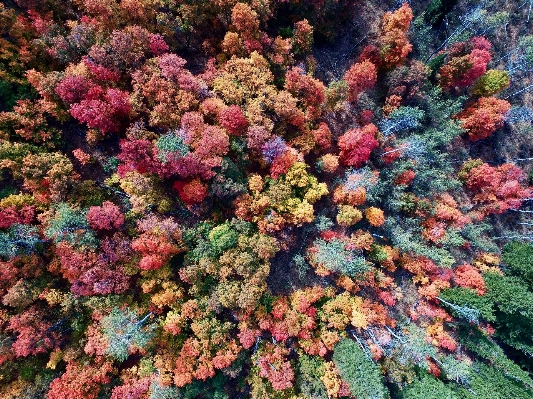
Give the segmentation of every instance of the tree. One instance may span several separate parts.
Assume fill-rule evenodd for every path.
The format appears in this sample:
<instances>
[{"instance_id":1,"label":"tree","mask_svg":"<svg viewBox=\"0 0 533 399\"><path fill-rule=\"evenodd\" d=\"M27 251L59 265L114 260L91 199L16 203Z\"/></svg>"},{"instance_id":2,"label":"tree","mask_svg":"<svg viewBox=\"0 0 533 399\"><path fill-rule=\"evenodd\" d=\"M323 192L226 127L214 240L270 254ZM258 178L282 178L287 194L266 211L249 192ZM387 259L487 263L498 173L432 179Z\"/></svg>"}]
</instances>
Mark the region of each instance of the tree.
<instances>
[{"instance_id":1,"label":"tree","mask_svg":"<svg viewBox=\"0 0 533 399\"><path fill-rule=\"evenodd\" d=\"M148 60L143 67L132 73L132 80L133 90L132 97L138 99L136 106L147 112L148 120L150 126L166 129L177 129L180 125L181 117L187 112L196 110L201 98L207 89L206 84L200 77L193 76L185 67L186 61L175 54L165 54Z\"/></svg>"},{"instance_id":2,"label":"tree","mask_svg":"<svg viewBox=\"0 0 533 399\"><path fill-rule=\"evenodd\" d=\"M141 252L143 256L139 264L140 270L156 270L162 267L165 262L173 255L179 252L178 248L173 243L169 242L169 239L164 235L148 233L145 233L138 238L132 241L132 248L136 251Z\"/></svg>"},{"instance_id":3,"label":"tree","mask_svg":"<svg viewBox=\"0 0 533 399\"><path fill-rule=\"evenodd\" d=\"M121 70L121 71L138 69L149 54L160 55L168 50L168 47L161 36L156 34L151 33L147 30L137 25L130 25L121 30L113 30L104 43L98 43L92 46L89 52L89 57L97 64L107 68Z\"/></svg>"},{"instance_id":4,"label":"tree","mask_svg":"<svg viewBox=\"0 0 533 399\"><path fill-rule=\"evenodd\" d=\"M65 198L72 186L79 177L74 171L74 168L69 158L59 152L51 153L30 153L23 157L22 161L12 172L18 178L24 178L23 184L24 188L33 192L37 200L48 203L52 200L56 202L61 202Z\"/></svg>"},{"instance_id":5,"label":"tree","mask_svg":"<svg viewBox=\"0 0 533 399\"><path fill-rule=\"evenodd\" d=\"M383 383L379 367L366 357L365 353L356 342L350 339L344 339L335 345L333 356L333 361L338 370L341 377L349 386L351 394L362 399L387 398L389 395L387 390Z\"/></svg>"},{"instance_id":6,"label":"tree","mask_svg":"<svg viewBox=\"0 0 533 399\"><path fill-rule=\"evenodd\" d=\"M124 215L120 211L119 207L109 201L104 201L101 207L99 206L93 206L89 208L86 215L87 221L90 227L97 230L117 230L121 228L124 223Z\"/></svg>"},{"instance_id":7,"label":"tree","mask_svg":"<svg viewBox=\"0 0 533 399\"><path fill-rule=\"evenodd\" d=\"M188 182L184 182L180 181L176 182L173 186L178 192L181 200L188 205L192 205L201 203L208 195L207 186L202 183L200 179L196 178Z\"/></svg>"},{"instance_id":8,"label":"tree","mask_svg":"<svg viewBox=\"0 0 533 399\"><path fill-rule=\"evenodd\" d=\"M143 270L156 270L160 268L174 255L182 251L181 231L178 224L171 218L163 218L153 215L149 215L138 222L138 227L142 234L136 239L132 241L131 246L132 249L139 252L143 255L139 263L139 267Z\"/></svg>"},{"instance_id":9,"label":"tree","mask_svg":"<svg viewBox=\"0 0 533 399\"><path fill-rule=\"evenodd\" d=\"M510 79L508 74L506 71L494 70L488 70L485 74L480 77L475 83L472 89L472 93L478 96L482 96L486 97L495 95L506 88L510 85Z\"/></svg>"},{"instance_id":10,"label":"tree","mask_svg":"<svg viewBox=\"0 0 533 399\"><path fill-rule=\"evenodd\" d=\"M82 123L86 123L88 127L98 129L103 133L115 132L120 131L129 118L131 107L128 93L119 89L109 88L105 90L98 86L89 89L86 96L78 103L71 105L69 112L75 118Z\"/></svg>"},{"instance_id":11,"label":"tree","mask_svg":"<svg viewBox=\"0 0 533 399\"><path fill-rule=\"evenodd\" d=\"M34 253L38 251L38 245L44 242L39 235L39 230L35 227L23 224L13 224L4 232L0 232L0 257L8 260L12 259L18 255L26 255Z\"/></svg>"},{"instance_id":12,"label":"tree","mask_svg":"<svg viewBox=\"0 0 533 399\"><path fill-rule=\"evenodd\" d=\"M45 99L35 100L23 99L25 100L18 100L16 104L13 108L13 112L0 112L0 127L3 131L2 136L7 137L11 134L15 137L17 136L27 141L42 144L53 147L53 143L59 138L60 132L55 128L51 126L54 120L64 120L66 115L52 102Z\"/></svg>"},{"instance_id":13,"label":"tree","mask_svg":"<svg viewBox=\"0 0 533 399\"><path fill-rule=\"evenodd\" d=\"M481 275L475 267L465 264L458 267L455 272L455 281L459 286L473 289L477 291L478 295L483 295L485 292L485 284Z\"/></svg>"},{"instance_id":14,"label":"tree","mask_svg":"<svg viewBox=\"0 0 533 399\"><path fill-rule=\"evenodd\" d=\"M340 149L340 162L347 166L354 166L358 168L364 165L370 157L371 152L379 146L379 144L375 137L378 132L377 128L373 123L360 128L349 130L339 138L338 145Z\"/></svg>"},{"instance_id":15,"label":"tree","mask_svg":"<svg viewBox=\"0 0 533 399\"><path fill-rule=\"evenodd\" d=\"M69 362L64 373L59 377L53 380L50 385L50 389L47 394L49 399L69 399L75 397L81 397L89 399L96 399L101 389L103 384L109 383L111 378L107 375L113 371L111 363L107 362L96 366L90 365L85 365L74 362Z\"/></svg>"},{"instance_id":16,"label":"tree","mask_svg":"<svg viewBox=\"0 0 533 399\"><path fill-rule=\"evenodd\" d=\"M339 207L339 212L336 219L338 224L342 226L350 226L355 224L361 220L363 215L358 209L349 205L343 205Z\"/></svg>"},{"instance_id":17,"label":"tree","mask_svg":"<svg viewBox=\"0 0 533 399\"><path fill-rule=\"evenodd\" d=\"M303 54L312 51L313 37L313 33L314 29L307 19L302 20L297 22L296 21L292 39L291 37L291 43L293 50L296 55Z\"/></svg>"},{"instance_id":18,"label":"tree","mask_svg":"<svg viewBox=\"0 0 533 399\"><path fill-rule=\"evenodd\" d=\"M222 110L219 115L220 124L232 135L242 135L247 127L248 126L248 122L242 111L240 107L236 105L233 105Z\"/></svg>"},{"instance_id":19,"label":"tree","mask_svg":"<svg viewBox=\"0 0 533 399\"><path fill-rule=\"evenodd\" d=\"M149 391L151 384L151 377L144 377L139 379L133 379L123 384L123 385L114 387L111 395L109 399L140 399L146 397L146 393Z\"/></svg>"},{"instance_id":20,"label":"tree","mask_svg":"<svg viewBox=\"0 0 533 399\"><path fill-rule=\"evenodd\" d=\"M533 286L533 246L529 244L516 241L505 244L502 256L502 263L507 266L512 274L520 277L527 281L530 286Z\"/></svg>"},{"instance_id":21,"label":"tree","mask_svg":"<svg viewBox=\"0 0 533 399\"><path fill-rule=\"evenodd\" d=\"M305 113L308 120L313 120L319 117L321 113L321 107L326 98L326 89L324 85L320 80L313 78L310 74L306 74L300 67L293 67L286 72L285 79L285 83L284 88L301 101L301 107Z\"/></svg>"},{"instance_id":22,"label":"tree","mask_svg":"<svg viewBox=\"0 0 533 399\"><path fill-rule=\"evenodd\" d=\"M363 256L358 255L355 251L348 249L349 243L345 240L334 238L328 241L319 238L314 241L313 245L309 250L309 256L310 262L316 269L317 274L322 275L327 275L333 272L342 273L352 277L356 277L360 276L371 268Z\"/></svg>"},{"instance_id":23,"label":"tree","mask_svg":"<svg viewBox=\"0 0 533 399\"><path fill-rule=\"evenodd\" d=\"M472 141L480 140L488 137L496 130L503 125L505 114L510 110L511 106L509 102L491 97L482 97L470 105L461 112L455 116L461 123L463 128L467 130L468 138Z\"/></svg>"},{"instance_id":24,"label":"tree","mask_svg":"<svg viewBox=\"0 0 533 399\"><path fill-rule=\"evenodd\" d=\"M529 286L520 278L515 276L503 276L493 273L485 273L484 278L487 290L486 299L491 303L495 310L496 319L494 323L496 330L496 336L508 345L513 347L527 356L533 352L533 342L527 335L523 335L533 324L533 310L529 302L533 297L533 292Z\"/></svg>"},{"instance_id":25,"label":"tree","mask_svg":"<svg viewBox=\"0 0 533 399\"><path fill-rule=\"evenodd\" d=\"M102 318L100 322L102 332L108 343L106 353L120 362L125 361L133 350L144 350L154 336L155 325L144 325L151 315L151 312L140 320L134 311L130 309L123 309L113 308L110 313Z\"/></svg>"},{"instance_id":26,"label":"tree","mask_svg":"<svg viewBox=\"0 0 533 399\"><path fill-rule=\"evenodd\" d=\"M393 12L388 12L383 16L380 40L381 48L381 54L384 64L388 68L392 68L404 62L412 49L412 45L408 41L406 34L410 26L413 15L411 7L406 2L401 7Z\"/></svg>"},{"instance_id":27,"label":"tree","mask_svg":"<svg viewBox=\"0 0 533 399\"><path fill-rule=\"evenodd\" d=\"M431 399L458 399L458 396L446 385L442 381L427 373L421 373L421 376L409 384L407 386L402 393L401 398L404 399L420 399L424 398Z\"/></svg>"},{"instance_id":28,"label":"tree","mask_svg":"<svg viewBox=\"0 0 533 399\"><path fill-rule=\"evenodd\" d=\"M370 207L365 210L365 216L368 221L372 226L377 227L381 226L385 223L385 219L383 211L381 209L373 207Z\"/></svg>"},{"instance_id":29,"label":"tree","mask_svg":"<svg viewBox=\"0 0 533 399\"><path fill-rule=\"evenodd\" d=\"M131 253L130 242L119 236L103 239L97 255L93 248L82 247L77 249L66 242L61 242L57 244L54 252L60 263L59 272L72 284L71 290L74 294L83 296L94 295L106 295L112 293L121 293L129 289L130 276L125 272L124 263L131 260Z\"/></svg>"},{"instance_id":30,"label":"tree","mask_svg":"<svg viewBox=\"0 0 533 399\"><path fill-rule=\"evenodd\" d=\"M162 173L162 166L159 159L154 156L153 144L148 140L144 139L124 140L124 139L120 141L121 152L117 157L121 162L117 171L120 177L124 177L128 172L135 171L142 173Z\"/></svg>"},{"instance_id":31,"label":"tree","mask_svg":"<svg viewBox=\"0 0 533 399\"><path fill-rule=\"evenodd\" d=\"M326 389L321 379L324 373L324 362L318 358L309 356L301 353L298 358L298 371L296 379L297 384L302 392L309 397L319 399L327 399L328 397Z\"/></svg>"},{"instance_id":32,"label":"tree","mask_svg":"<svg viewBox=\"0 0 533 399\"><path fill-rule=\"evenodd\" d=\"M266 378L271 384L274 390L284 390L292 387L294 379L294 372L289 361L286 360L285 356L289 354L288 350L279 345L273 345L267 342L265 346L258 354L258 358L257 362L259 369L259 375Z\"/></svg>"},{"instance_id":33,"label":"tree","mask_svg":"<svg viewBox=\"0 0 533 399\"><path fill-rule=\"evenodd\" d=\"M447 56L449 61L438 70L438 77L440 86L446 89L454 87L466 87L471 85L475 80L479 78L485 73L487 65L491 60L491 55L490 51L492 46L490 42L484 37L475 37L466 42L455 43L450 49Z\"/></svg>"},{"instance_id":34,"label":"tree","mask_svg":"<svg viewBox=\"0 0 533 399\"><path fill-rule=\"evenodd\" d=\"M504 399L510 397L521 399L525 399L530 397L532 393L531 388L527 386L507 375L504 371L494 368L482 363L476 362L473 366L479 372L473 373L468 387L461 387L456 390L457 396L461 399L472 399L476 398L483 399ZM475 392L475 395L471 392Z\"/></svg>"},{"instance_id":35,"label":"tree","mask_svg":"<svg viewBox=\"0 0 533 399\"><path fill-rule=\"evenodd\" d=\"M379 127L382 134L386 136L399 134L407 130L414 130L418 128L425 115L425 112L417 107L412 107L400 106L390 113L387 118L385 118L379 123Z\"/></svg>"},{"instance_id":36,"label":"tree","mask_svg":"<svg viewBox=\"0 0 533 399\"><path fill-rule=\"evenodd\" d=\"M46 314L41 310L34 306L10 318L7 329L18 334L12 345L15 356L20 357L34 356L42 353L46 353L59 346L61 339L61 333L56 329L54 324L46 319Z\"/></svg>"},{"instance_id":37,"label":"tree","mask_svg":"<svg viewBox=\"0 0 533 399\"><path fill-rule=\"evenodd\" d=\"M491 213L501 214L510 209L519 209L523 199L530 197L530 189L523 186L524 175L520 168L511 164L505 164L497 167L493 167L479 160L470 160L464 163L459 173L459 177L474 195L473 200L480 205L477 211L481 212L481 217Z\"/></svg>"},{"instance_id":38,"label":"tree","mask_svg":"<svg viewBox=\"0 0 533 399\"><path fill-rule=\"evenodd\" d=\"M248 4L239 2L235 4L232 10L231 22L237 31L243 35L246 39L255 35L259 32L259 22L258 15Z\"/></svg>"},{"instance_id":39,"label":"tree","mask_svg":"<svg viewBox=\"0 0 533 399\"><path fill-rule=\"evenodd\" d=\"M367 60L353 64L345 74L343 79L347 82L349 89L348 96L348 100L352 102L356 101L359 94L365 90L373 87L377 80L377 67L371 62Z\"/></svg>"},{"instance_id":40,"label":"tree","mask_svg":"<svg viewBox=\"0 0 533 399\"><path fill-rule=\"evenodd\" d=\"M169 386L165 386L155 380L153 380L150 386L149 395L148 399L182 399L182 394L177 388Z\"/></svg>"},{"instance_id":41,"label":"tree","mask_svg":"<svg viewBox=\"0 0 533 399\"><path fill-rule=\"evenodd\" d=\"M287 150L287 146L285 140L278 136L276 136L266 142L261 146L262 154L266 162L271 163L277 158L283 155Z\"/></svg>"},{"instance_id":42,"label":"tree","mask_svg":"<svg viewBox=\"0 0 533 399\"><path fill-rule=\"evenodd\" d=\"M71 208L67 203L59 203L55 210L47 222L47 226L45 230L45 235L56 243L65 242L74 246L84 246L95 247L98 241L89 227L86 217L86 212Z\"/></svg>"},{"instance_id":43,"label":"tree","mask_svg":"<svg viewBox=\"0 0 533 399\"><path fill-rule=\"evenodd\" d=\"M15 224L31 224L35 217L36 209L34 205L25 204L21 204L21 206L15 205L10 206L6 206L4 209L0 210L0 229L6 229L10 227Z\"/></svg>"},{"instance_id":44,"label":"tree","mask_svg":"<svg viewBox=\"0 0 533 399\"><path fill-rule=\"evenodd\" d=\"M68 75L63 79L59 82L55 88L55 92L61 99L61 100L70 105L71 104L79 103L86 98L89 93L90 89L95 88L96 84L84 76L74 76Z\"/></svg>"}]
</instances>

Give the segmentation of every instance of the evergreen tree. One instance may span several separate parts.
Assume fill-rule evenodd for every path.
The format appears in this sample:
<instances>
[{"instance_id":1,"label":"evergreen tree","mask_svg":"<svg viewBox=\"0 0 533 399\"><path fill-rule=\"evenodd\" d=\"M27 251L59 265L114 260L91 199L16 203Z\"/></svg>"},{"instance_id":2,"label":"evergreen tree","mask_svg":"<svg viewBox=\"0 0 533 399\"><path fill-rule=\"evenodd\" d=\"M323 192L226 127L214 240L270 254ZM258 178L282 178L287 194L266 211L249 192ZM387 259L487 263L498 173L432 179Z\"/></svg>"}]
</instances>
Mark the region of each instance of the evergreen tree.
<instances>
[{"instance_id":1,"label":"evergreen tree","mask_svg":"<svg viewBox=\"0 0 533 399\"><path fill-rule=\"evenodd\" d=\"M348 385L352 394L360 399L385 399L389 397L388 391L383 383L379 366L372 362L361 348L355 341L348 339L343 339L334 346L333 360L342 378Z\"/></svg>"}]
</instances>

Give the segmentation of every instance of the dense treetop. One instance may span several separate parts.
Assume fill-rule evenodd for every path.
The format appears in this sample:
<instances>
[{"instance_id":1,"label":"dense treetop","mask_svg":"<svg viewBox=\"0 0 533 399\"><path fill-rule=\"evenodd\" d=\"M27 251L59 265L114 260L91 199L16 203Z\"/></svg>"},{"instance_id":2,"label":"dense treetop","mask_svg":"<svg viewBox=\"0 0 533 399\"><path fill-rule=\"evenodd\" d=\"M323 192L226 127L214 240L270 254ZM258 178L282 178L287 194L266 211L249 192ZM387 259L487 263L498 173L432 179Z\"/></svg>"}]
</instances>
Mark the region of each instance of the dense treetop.
<instances>
[{"instance_id":1,"label":"dense treetop","mask_svg":"<svg viewBox=\"0 0 533 399\"><path fill-rule=\"evenodd\" d=\"M533 255L531 167L533 36L529 35L531 0L520 5L504 0L472 4L468 1L373 2L368 0L9 0L0 3L0 398L97 399L249 398L258 399L414 399L529 398L533 396Z\"/></svg>"}]
</instances>

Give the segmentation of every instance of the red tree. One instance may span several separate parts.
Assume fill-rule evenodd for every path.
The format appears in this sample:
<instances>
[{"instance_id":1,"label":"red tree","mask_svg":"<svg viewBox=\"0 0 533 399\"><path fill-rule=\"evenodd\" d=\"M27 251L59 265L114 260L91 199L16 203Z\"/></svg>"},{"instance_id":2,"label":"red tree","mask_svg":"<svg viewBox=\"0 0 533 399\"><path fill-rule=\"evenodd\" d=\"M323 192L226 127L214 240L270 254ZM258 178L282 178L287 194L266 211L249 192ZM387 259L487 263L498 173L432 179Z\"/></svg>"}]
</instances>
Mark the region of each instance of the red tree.
<instances>
[{"instance_id":1,"label":"red tree","mask_svg":"<svg viewBox=\"0 0 533 399\"><path fill-rule=\"evenodd\" d=\"M151 382L151 377L144 377L139 379L133 379L129 380L125 383L123 385L114 387L110 397L110 399L142 399L146 397L146 394L150 388Z\"/></svg>"},{"instance_id":2,"label":"red tree","mask_svg":"<svg viewBox=\"0 0 533 399\"><path fill-rule=\"evenodd\" d=\"M189 182L177 181L173 186L178 192L181 200L188 205L193 205L201 202L208 196L207 186L200 181L200 179L194 179Z\"/></svg>"},{"instance_id":3,"label":"red tree","mask_svg":"<svg viewBox=\"0 0 533 399\"><path fill-rule=\"evenodd\" d=\"M312 120L320 115L321 111L321 106L324 102L326 98L326 88L322 82L305 73L301 68L294 67L287 71L285 78L285 89L291 93L295 97L300 99L307 118Z\"/></svg>"},{"instance_id":4,"label":"red tree","mask_svg":"<svg viewBox=\"0 0 533 399\"><path fill-rule=\"evenodd\" d=\"M343 79L348 83L349 89L348 100L352 102L357 100L357 96L363 91L373 87L377 80L377 67L371 62L366 60L364 61L353 64L345 74Z\"/></svg>"},{"instance_id":5,"label":"red tree","mask_svg":"<svg viewBox=\"0 0 533 399\"><path fill-rule=\"evenodd\" d=\"M117 158L122 162L119 166L117 172L120 177L124 177L129 172L134 170L140 173L159 173L162 171L162 167L161 163L154 154L153 143L145 139L132 140L121 140L120 143L121 152Z\"/></svg>"},{"instance_id":6,"label":"red tree","mask_svg":"<svg viewBox=\"0 0 533 399\"><path fill-rule=\"evenodd\" d=\"M243 134L248 125L248 122L245 116L240 107L236 105L232 105L222 110L219 115L219 119L220 123L230 134L235 136Z\"/></svg>"},{"instance_id":7,"label":"red tree","mask_svg":"<svg viewBox=\"0 0 533 399\"><path fill-rule=\"evenodd\" d=\"M143 256L138 266L143 270L155 270L160 268L169 257L179 252L178 248L170 242L166 236L149 233L144 233L137 239L133 241L131 245L134 250L140 252Z\"/></svg>"},{"instance_id":8,"label":"red tree","mask_svg":"<svg viewBox=\"0 0 533 399\"><path fill-rule=\"evenodd\" d=\"M222 156L228 152L229 148L229 137L224 130L217 126L208 125L204 123L202 114L195 112L188 112L183 115L181 122L181 134L185 145L187 145L190 151L184 155L180 153L169 153L166 157L166 162L161 173L166 176L176 174L183 179L187 179L193 177L199 177L205 180L214 177L215 173L212 169L220 166L222 161Z\"/></svg>"},{"instance_id":9,"label":"red tree","mask_svg":"<svg viewBox=\"0 0 533 399\"><path fill-rule=\"evenodd\" d=\"M140 252L143 256L138 266L143 270L152 270L159 269L171 256L180 252L183 250L181 243L181 231L178 224L171 218L162 219L152 215L150 215L138 222L138 230L143 233L131 243L131 247L136 251Z\"/></svg>"},{"instance_id":10,"label":"red tree","mask_svg":"<svg viewBox=\"0 0 533 399\"><path fill-rule=\"evenodd\" d=\"M347 166L354 166L358 168L362 166L370 157L371 152L379 146L376 136L378 129L374 124L369 124L361 128L351 129L339 138L340 158L341 163Z\"/></svg>"},{"instance_id":11,"label":"red tree","mask_svg":"<svg viewBox=\"0 0 533 399\"><path fill-rule=\"evenodd\" d=\"M87 97L90 89L97 85L83 76L67 76L62 80L61 80L55 88L55 92L65 103L70 104L74 104L80 102Z\"/></svg>"},{"instance_id":12,"label":"red tree","mask_svg":"<svg viewBox=\"0 0 533 399\"><path fill-rule=\"evenodd\" d=\"M520 208L523 199L531 197L532 190L522 185L524 178L524 174L520 168L511 164L505 164L497 167L493 167L479 160L472 160L465 163L459 173L459 177L470 190L474 193L473 200L480 205L477 210L483 215L494 213L499 214L503 213L510 209L516 209Z\"/></svg>"},{"instance_id":13,"label":"red tree","mask_svg":"<svg viewBox=\"0 0 533 399\"><path fill-rule=\"evenodd\" d=\"M491 60L491 55L490 53L491 45L489 41L483 37L475 37L466 42L455 43L448 52L448 62L439 69L439 83L443 88L460 87L465 87L471 85L474 81L485 73L487 65Z\"/></svg>"},{"instance_id":14,"label":"red tree","mask_svg":"<svg viewBox=\"0 0 533 399\"><path fill-rule=\"evenodd\" d=\"M128 118L131 108L129 100L129 93L117 89L109 88L105 90L98 86L94 86L88 90L86 97L78 103L72 105L70 109L70 114L79 121L86 124L91 128L99 129L102 133L115 132L119 131Z\"/></svg>"},{"instance_id":15,"label":"red tree","mask_svg":"<svg viewBox=\"0 0 533 399\"><path fill-rule=\"evenodd\" d=\"M25 357L31 355L36 355L48 352L59 345L61 337L57 329L52 329L53 323L46 320L44 312L34 307L12 317L9 322L7 329L19 334L12 345L13 351L17 357Z\"/></svg>"},{"instance_id":16,"label":"red tree","mask_svg":"<svg viewBox=\"0 0 533 399\"><path fill-rule=\"evenodd\" d=\"M24 205L20 209L14 206L10 206L0 211L0 228L8 228L15 224L30 224L34 219L36 210L34 206Z\"/></svg>"},{"instance_id":17,"label":"red tree","mask_svg":"<svg viewBox=\"0 0 533 399\"><path fill-rule=\"evenodd\" d=\"M74 294L84 296L101 294L99 295L104 295L112 293L119 293L123 292L129 288L129 281L130 277L125 273L123 262L130 260L131 250L129 247L129 242L119 237L106 238L101 244L99 254L87 250L77 251L64 242L57 245L55 252L60 262L59 272L72 284L71 290Z\"/></svg>"},{"instance_id":18,"label":"red tree","mask_svg":"<svg viewBox=\"0 0 533 399\"><path fill-rule=\"evenodd\" d=\"M124 216L116 205L108 201L104 201L102 206L93 206L89 208L86 218L89 224L93 229L102 230L113 230L120 229L124 223Z\"/></svg>"},{"instance_id":19,"label":"red tree","mask_svg":"<svg viewBox=\"0 0 533 399\"><path fill-rule=\"evenodd\" d=\"M294 379L294 372L289 361L284 358L289 354L289 350L279 345L273 345L267 342L265 349L261 351L261 354L258 359L259 375L268 379L272 386L276 390L283 390L292 387Z\"/></svg>"},{"instance_id":20,"label":"red tree","mask_svg":"<svg viewBox=\"0 0 533 399\"><path fill-rule=\"evenodd\" d=\"M368 45L363 48L363 50L358 58L358 62L360 63L364 61L368 61L372 63L377 67L379 68L382 64L382 60L380 50L379 48L373 45Z\"/></svg>"},{"instance_id":21,"label":"red tree","mask_svg":"<svg viewBox=\"0 0 533 399\"><path fill-rule=\"evenodd\" d=\"M394 181L395 186L396 185L408 185L413 181L416 176L416 173L411 169L409 169L399 174Z\"/></svg>"},{"instance_id":22,"label":"red tree","mask_svg":"<svg viewBox=\"0 0 533 399\"><path fill-rule=\"evenodd\" d=\"M482 276L476 268L467 264L459 266L456 270L454 279L456 284L462 287L470 288L475 290L479 295L483 295L485 292L485 284Z\"/></svg>"},{"instance_id":23,"label":"red tree","mask_svg":"<svg viewBox=\"0 0 533 399\"><path fill-rule=\"evenodd\" d=\"M332 134L328 126L325 122L320 122L318 128L312 131L313 138L316 145L322 150L328 149L331 145Z\"/></svg>"},{"instance_id":24,"label":"red tree","mask_svg":"<svg viewBox=\"0 0 533 399\"><path fill-rule=\"evenodd\" d=\"M454 116L462 122L462 127L468 129L467 136L472 141L477 141L488 137L503 124L506 113L510 110L511 106L509 102L492 97L481 97L474 103L469 106L460 113Z\"/></svg>"},{"instance_id":25,"label":"red tree","mask_svg":"<svg viewBox=\"0 0 533 399\"><path fill-rule=\"evenodd\" d=\"M110 383L110 378L108 375L113 369L111 363L106 362L98 366L85 365L77 363L71 362L67 364L65 373L52 381L48 395L48 399L70 399L75 398L92 399L96 399L100 391L102 384Z\"/></svg>"},{"instance_id":26,"label":"red tree","mask_svg":"<svg viewBox=\"0 0 533 399\"><path fill-rule=\"evenodd\" d=\"M297 156L291 148L287 148L282 154L278 156L274 159L270 168L270 174L273 179L277 179L281 174L286 174L291 167L297 160Z\"/></svg>"}]
</instances>

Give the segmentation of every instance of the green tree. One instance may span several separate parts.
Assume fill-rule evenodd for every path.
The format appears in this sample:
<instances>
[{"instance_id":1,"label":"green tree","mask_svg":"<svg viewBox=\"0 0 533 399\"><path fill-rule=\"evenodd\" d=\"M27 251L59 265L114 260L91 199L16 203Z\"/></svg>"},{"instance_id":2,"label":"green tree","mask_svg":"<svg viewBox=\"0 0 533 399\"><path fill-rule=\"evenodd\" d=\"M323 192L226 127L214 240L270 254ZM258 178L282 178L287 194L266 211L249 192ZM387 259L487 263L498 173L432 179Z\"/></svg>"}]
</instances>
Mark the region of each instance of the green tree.
<instances>
[{"instance_id":1,"label":"green tree","mask_svg":"<svg viewBox=\"0 0 533 399\"><path fill-rule=\"evenodd\" d=\"M473 289L458 287L454 287L441 292L439 299L446 308L450 309L455 316L465 319L469 322L478 322L480 317L481 318L486 321L491 322L495 321L494 310L492 306L492 302L485 296L479 296Z\"/></svg>"},{"instance_id":2,"label":"green tree","mask_svg":"<svg viewBox=\"0 0 533 399\"><path fill-rule=\"evenodd\" d=\"M320 378L324 373L323 366L323 362L321 358L309 356L301 353L299 357L298 370L296 381L297 385L303 394L310 398L317 399L327 399L328 397L325 385Z\"/></svg>"},{"instance_id":3,"label":"green tree","mask_svg":"<svg viewBox=\"0 0 533 399\"><path fill-rule=\"evenodd\" d=\"M521 382L526 386L533 387L533 381L528 372L524 370L510 359L507 356L501 347L488 335L477 328L470 328L470 326L465 325L458 328L458 335L460 342L465 348L488 362L494 367L500 369L508 377Z\"/></svg>"},{"instance_id":4,"label":"green tree","mask_svg":"<svg viewBox=\"0 0 533 399\"><path fill-rule=\"evenodd\" d=\"M48 221L45 231L45 235L56 243L65 241L70 244L76 246L85 246L95 248L99 242L90 228L86 219L86 211L73 208L65 203L61 203L56 206L54 214Z\"/></svg>"},{"instance_id":5,"label":"green tree","mask_svg":"<svg viewBox=\"0 0 533 399\"><path fill-rule=\"evenodd\" d=\"M388 389L384 386L379 366L372 362L358 344L352 340L348 339L343 339L334 346L333 360L342 378L348 385L352 394L359 399L384 399L389 397Z\"/></svg>"},{"instance_id":6,"label":"green tree","mask_svg":"<svg viewBox=\"0 0 533 399\"><path fill-rule=\"evenodd\" d=\"M533 285L533 246L527 243L523 243L515 241L505 245L502 257L502 263L509 268L509 272L514 275L520 277L528 283L531 289Z\"/></svg>"},{"instance_id":7,"label":"green tree","mask_svg":"<svg viewBox=\"0 0 533 399\"><path fill-rule=\"evenodd\" d=\"M15 224L3 232L0 232L0 258L11 259L18 255L25 255L33 253L37 250L39 244L45 243L40 237L38 229L36 227L22 224Z\"/></svg>"},{"instance_id":8,"label":"green tree","mask_svg":"<svg viewBox=\"0 0 533 399\"><path fill-rule=\"evenodd\" d=\"M145 348L153 338L155 326L153 325L144 326L146 322L151 315L151 312L139 321L138 316L133 310L129 309L122 310L115 307L108 315L102 318L101 323L102 332L108 341L108 346L106 353L121 362L127 359L132 348Z\"/></svg>"},{"instance_id":9,"label":"green tree","mask_svg":"<svg viewBox=\"0 0 533 399\"><path fill-rule=\"evenodd\" d=\"M217 254L220 254L226 250L235 246L237 242L239 234L236 230L232 229L229 223L224 223L224 224L217 226L210 231L208 236L209 242L215 250Z\"/></svg>"},{"instance_id":10,"label":"green tree","mask_svg":"<svg viewBox=\"0 0 533 399\"><path fill-rule=\"evenodd\" d=\"M458 399L458 396L448 387L443 382L429 374L423 372L420 377L415 380L404 389L400 394L400 399Z\"/></svg>"},{"instance_id":11,"label":"green tree","mask_svg":"<svg viewBox=\"0 0 533 399\"><path fill-rule=\"evenodd\" d=\"M338 272L352 277L356 277L370 269L370 265L363 256L358 255L355 251L346 249L346 242L336 238L329 241L327 241L320 239L315 240L314 245L315 250L312 255L312 262L319 264L323 264L326 268L334 272Z\"/></svg>"},{"instance_id":12,"label":"green tree","mask_svg":"<svg viewBox=\"0 0 533 399\"><path fill-rule=\"evenodd\" d=\"M533 395L533 389L524 386L521 382L517 381L512 378L505 375L503 371L481 363L473 363L473 369L477 371L472 374L469 387L460 387L456 389L457 398L464 399L530 399Z\"/></svg>"},{"instance_id":13,"label":"green tree","mask_svg":"<svg viewBox=\"0 0 533 399\"><path fill-rule=\"evenodd\" d=\"M530 333L533 329L533 293L530 288L521 278L514 276L502 276L492 273L485 273L484 278L487 290L486 298L493 303L496 319L494 323L497 337L510 346L522 352L529 357L533 355L533 339Z\"/></svg>"}]
</instances>

